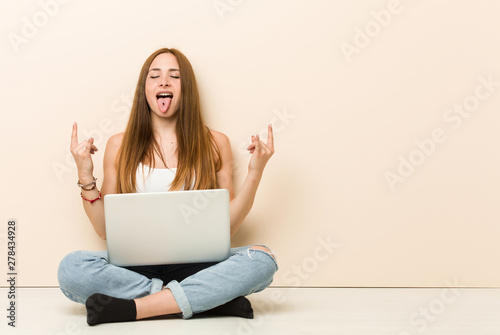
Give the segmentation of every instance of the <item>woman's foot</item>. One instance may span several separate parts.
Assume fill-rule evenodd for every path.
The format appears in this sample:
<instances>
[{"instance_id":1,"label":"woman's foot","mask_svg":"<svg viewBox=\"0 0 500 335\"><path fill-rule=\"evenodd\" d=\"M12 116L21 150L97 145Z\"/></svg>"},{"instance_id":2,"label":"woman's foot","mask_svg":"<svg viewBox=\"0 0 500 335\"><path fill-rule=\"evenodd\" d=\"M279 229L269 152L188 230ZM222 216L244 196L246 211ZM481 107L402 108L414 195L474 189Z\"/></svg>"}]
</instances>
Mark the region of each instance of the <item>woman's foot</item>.
<instances>
[{"instance_id":1,"label":"woman's foot","mask_svg":"<svg viewBox=\"0 0 500 335\"><path fill-rule=\"evenodd\" d=\"M179 313L180 311L171 294L170 290L164 290L149 296L135 300L121 299L98 293L93 294L86 300L87 318L87 323L92 326L102 323L121 322L132 321L162 315ZM236 316L251 319L253 318L253 310L250 301L244 297L237 297L227 303L204 312L198 314L203 315ZM167 302L172 299L173 305Z\"/></svg>"},{"instance_id":2,"label":"woman's foot","mask_svg":"<svg viewBox=\"0 0 500 335\"><path fill-rule=\"evenodd\" d=\"M240 296L220 306L216 307L212 309L198 314L199 315L207 315L230 316L235 316L244 318L253 319L253 310L250 301L245 297Z\"/></svg>"},{"instance_id":3,"label":"woman's foot","mask_svg":"<svg viewBox=\"0 0 500 335\"><path fill-rule=\"evenodd\" d=\"M117 298L98 293L95 293L88 298L85 304L87 311L87 323L92 326L100 323L123 322L136 320L136 305L134 300L130 300Z\"/></svg>"}]
</instances>

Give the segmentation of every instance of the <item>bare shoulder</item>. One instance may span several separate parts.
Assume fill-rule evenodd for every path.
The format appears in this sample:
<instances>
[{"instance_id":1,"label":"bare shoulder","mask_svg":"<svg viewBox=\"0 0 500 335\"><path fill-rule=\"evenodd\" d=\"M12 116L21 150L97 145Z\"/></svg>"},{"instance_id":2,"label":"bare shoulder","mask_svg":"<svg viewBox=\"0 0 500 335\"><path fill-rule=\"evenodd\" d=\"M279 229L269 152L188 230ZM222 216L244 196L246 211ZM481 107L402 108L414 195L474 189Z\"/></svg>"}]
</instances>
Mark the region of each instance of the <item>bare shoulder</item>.
<instances>
[{"instance_id":1,"label":"bare shoulder","mask_svg":"<svg viewBox=\"0 0 500 335\"><path fill-rule=\"evenodd\" d=\"M105 167L105 170L107 165L112 166L114 165L115 159L123 141L124 133L119 133L114 135L113 135L108 139L105 151L104 160L104 169Z\"/></svg>"},{"instance_id":2,"label":"bare shoulder","mask_svg":"<svg viewBox=\"0 0 500 335\"><path fill-rule=\"evenodd\" d=\"M124 132L123 132L111 136L108 140L107 145L117 149L119 148L123 140L124 134Z\"/></svg>"},{"instance_id":3,"label":"bare shoulder","mask_svg":"<svg viewBox=\"0 0 500 335\"><path fill-rule=\"evenodd\" d=\"M117 154L120 148L123 138L124 133L120 133L113 135L108 139L104 156L103 166L103 170L104 174L102 188L101 192L103 196L107 194L113 194L117 192L117 175L116 166L115 166Z\"/></svg>"},{"instance_id":4,"label":"bare shoulder","mask_svg":"<svg viewBox=\"0 0 500 335\"><path fill-rule=\"evenodd\" d=\"M229 139L224 133L220 132L210 129L210 131L216 142L220 150L223 150L228 148L229 147L230 149L230 143Z\"/></svg>"},{"instance_id":5,"label":"bare shoulder","mask_svg":"<svg viewBox=\"0 0 500 335\"><path fill-rule=\"evenodd\" d=\"M220 157L221 163L221 167L217 174L217 178L218 188L224 188L229 190L230 199L232 200L234 198L234 194L232 178L233 163L233 159L232 155L231 146L229 139L226 135L220 132L214 130L210 130L213 137L219 150Z\"/></svg>"},{"instance_id":6,"label":"bare shoulder","mask_svg":"<svg viewBox=\"0 0 500 335\"><path fill-rule=\"evenodd\" d=\"M233 162L231 145L228 137L224 133L213 130L210 130L212 135L213 136L219 151L220 157L222 161L222 170L228 170L225 172L231 172Z\"/></svg>"}]
</instances>

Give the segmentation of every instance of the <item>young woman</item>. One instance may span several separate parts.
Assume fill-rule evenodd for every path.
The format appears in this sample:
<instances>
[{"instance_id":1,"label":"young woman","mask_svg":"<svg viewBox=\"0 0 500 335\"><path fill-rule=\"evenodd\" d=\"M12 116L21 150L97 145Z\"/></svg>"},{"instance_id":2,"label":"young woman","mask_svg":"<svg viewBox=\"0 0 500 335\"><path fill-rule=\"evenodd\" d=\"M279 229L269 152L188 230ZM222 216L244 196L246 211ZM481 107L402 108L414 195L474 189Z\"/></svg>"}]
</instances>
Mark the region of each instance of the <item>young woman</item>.
<instances>
[{"instance_id":1,"label":"young woman","mask_svg":"<svg viewBox=\"0 0 500 335\"><path fill-rule=\"evenodd\" d=\"M230 194L230 214L231 236L235 233L250 210L266 164L274 152L272 126L268 126L268 137L265 144L255 135L247 149L252 154L246 178L238 195L234 195L232 180L232 157L230 143L226 135L207 128L201 118L199 96L194 73L189 60L178 50L165 48L155 52L145 61L140 74L129 121L124 133L114 135L108 140L104 156L104 174L101 191L97 190L91 157L98 149L93 143L93 138L77 142L77 123L72 126L71 151L77 166L83 206L96 232L102 239L106 239L102 196L107 194L121 193L223 188L228 189ZM244 296L264 289L269 286L278 267L273 252L261 244L231 249L231 256L223 262L215 263L131 267L118 267L108 263L106 251L74 251L61 261L58 271L58 278L62 292L71 300L85 304L87 309L87 322L91 325L100 323L137 320L155 316L181 313L186 320L196 313L233 315L251 318L253 314L250 303Z\"/></svg>"}]
</instances>

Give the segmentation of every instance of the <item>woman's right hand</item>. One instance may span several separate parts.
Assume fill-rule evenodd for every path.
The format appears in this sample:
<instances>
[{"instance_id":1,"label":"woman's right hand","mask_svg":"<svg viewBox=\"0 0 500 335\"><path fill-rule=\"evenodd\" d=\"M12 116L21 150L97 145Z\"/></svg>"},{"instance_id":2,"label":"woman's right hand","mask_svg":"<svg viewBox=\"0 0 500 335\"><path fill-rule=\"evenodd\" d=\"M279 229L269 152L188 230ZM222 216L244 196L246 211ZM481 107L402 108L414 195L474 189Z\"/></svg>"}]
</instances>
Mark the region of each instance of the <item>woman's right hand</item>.
<instances>
[{"instance_id":1,"label":"woman's right hand","mask_svg":"<svg viewBox=\"0 0 500 335\"><path fill-rule=\"evenodd\" d=\"M78 144L77 130L77 126L76 121L73 125L72 133L70 150L74 158L78 171L78 176L81 183L91 182L93 179L93 164L91 156L93 154L99 149L93 144L94 140L92 137L79 143Z\"/></svg>"}]
</instances>

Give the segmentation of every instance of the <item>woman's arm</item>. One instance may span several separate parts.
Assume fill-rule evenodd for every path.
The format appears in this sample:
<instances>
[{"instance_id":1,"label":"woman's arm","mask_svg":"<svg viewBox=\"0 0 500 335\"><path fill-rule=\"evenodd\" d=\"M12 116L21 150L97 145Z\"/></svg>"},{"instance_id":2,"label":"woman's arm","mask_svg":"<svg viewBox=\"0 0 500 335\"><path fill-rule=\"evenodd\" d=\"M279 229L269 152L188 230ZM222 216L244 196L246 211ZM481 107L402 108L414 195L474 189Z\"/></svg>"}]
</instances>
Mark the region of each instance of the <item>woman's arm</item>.
<instances>
[{"instance_id":1,"label":"woman's arm","mask_svg":"<svg viewBox=\"0 0 500 335\"><path fill-rule=\"evenodd\" d=\"M101 193L102 199L92 204L86 201L84 201L85 210L94 228L94 229L101 239L106 240L106 236L104 212L104 196L108 194L115 194L117 187L117 173L115 164L115 160L123 138L123 133L122 133L111 136L108 140L103 161L103 173L104 173ZM100 203L98 207L92 208L96 203ZM86 209L90 207L90 211Z\"/></svg>"},{"instance_id":2,"label":"woman's arm","mask_svg":"<svg viewBox=\"0 0 500 335\"><path fill-rule=\"evenodd\" d=\"M101 239L106 239L104 216L104 206L103 199L106 194L116 193L116 170L114 162L118 150L121 144L122 134L118 134L113 136L108 140L105 152L104 161L104 173L101 194L101 199L92 203L82 199L84 209L95 231ZM78 168L78 177L81 184L86 184L90 183L94 180L93 171L93 165L91 156L97 149L93 144L93 137L78 144L77 133L77 126L75 122L73 128L71 150ZM97 187L95 189L87 191L81 190L83 198L92 200L99 197L99 191Z\"/></svg>"},{"instance_id":3,"label":"woman's arm","mask_svg":"<svg viewBox=\"0 0 500 335\"><path fill-rule=\"evenodd\" d=\"M221 170L217 174L219 187L229 189L231 202L230 207L231 237L235 234L252 207L259 184L266 164L274 152L274 148L272 126L269 124L267 144L261 142L258 136L252 136L252 142L247 149L252 155L250 162L247 176L237 196L233 196L232 170L233 166L233 161L229 139L221 133L217 133L216 138L219 149L222 162Z\"/></svg>"}]
</instances>

